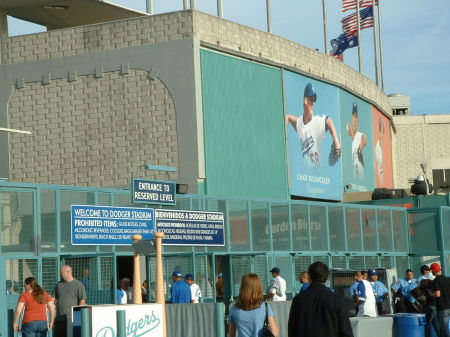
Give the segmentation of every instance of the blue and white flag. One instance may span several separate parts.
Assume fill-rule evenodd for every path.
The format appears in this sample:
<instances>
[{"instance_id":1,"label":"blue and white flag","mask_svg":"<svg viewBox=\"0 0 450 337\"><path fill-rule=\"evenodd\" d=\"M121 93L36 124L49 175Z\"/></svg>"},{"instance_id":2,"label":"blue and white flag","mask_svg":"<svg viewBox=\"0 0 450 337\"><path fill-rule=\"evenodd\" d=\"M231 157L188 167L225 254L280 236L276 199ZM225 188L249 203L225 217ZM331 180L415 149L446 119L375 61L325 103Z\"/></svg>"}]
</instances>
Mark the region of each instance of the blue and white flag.
<instances>
[{"instance_id":1,"label":"blue and white flag","mask_svg":"<svg viewBox=\"0 0 450 337\"><path fill-rule=\"evenodd\" d=\"M332 49L334 49L332 51L335 57L336 56L342 54L346 49L351 48L358 46L358 35L348 36L344 33L343 33L337 38L333 39L330 41Z\"/></svg>"}]
</instances>

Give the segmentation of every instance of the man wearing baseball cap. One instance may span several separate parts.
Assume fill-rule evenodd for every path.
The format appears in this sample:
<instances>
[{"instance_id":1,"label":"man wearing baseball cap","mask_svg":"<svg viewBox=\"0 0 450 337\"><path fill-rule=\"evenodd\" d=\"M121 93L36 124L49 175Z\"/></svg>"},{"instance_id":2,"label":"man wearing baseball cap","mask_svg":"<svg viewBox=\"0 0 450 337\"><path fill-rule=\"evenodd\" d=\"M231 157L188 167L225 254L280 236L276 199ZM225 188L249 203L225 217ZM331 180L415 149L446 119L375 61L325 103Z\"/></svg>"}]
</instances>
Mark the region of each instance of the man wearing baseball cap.
<instances>
[{"instance_id":1,"label":"man wearing baseball cap","mask_svg":"<svg viewBox=\"0 0 450 337\"><path fill-rule=\"evenodd\" d=\"M191 274L186 274L184 278L185 278L186 283L190 286L191 296L191 303L199 303L199 300L201 296L201 291L199 285L195 283L194 276Z\"/></svg>"},{"instance_id":2,"label":"man wearing baseball cap","mask_svg":"<svg viewBox=\"0 0 450 337\"><path fill-rule=\"evenodd\" d=\"M171 288L170 291L171 295L169 301L169 302L174 303L191 303L191 292L189 284L182 280L182 274L178 271L174 271L172 275L172 279L174 283Z\"/></svg>"},{"instance_id":3,"label":"man wearing baseball cap","mask_svg":"<svg viewBox=\"0 0 450 337\"><path fill-rule=\"evenodd\" d=\"M265 299L275 301L285 301L286 299L286 282L280 275L280 269L277 267L273 267L270 271L272 274L273 278L271 281L267 290L267 294L265 295Z\"/></svg>"},{"instance_id":4,"label":"man wearing baseball cap","mask_svg":"<svg viewBox=\"0 0 450 337\"><path fill-rule=\"evenodd\" d=\"M438 330L438 337L449 337L450 335L448 325L449 325L450 307L450 280L442 274L441 266L437 263L432 263L430 267L431 271L435 277L432 286L432 296L435 296L437 300L436 303L437 316Z\"/></svg>"},{"instance_id":5,"label":"man wearing baseball cap","mask_svg":"<svg viewBox=\"0 0 450 337\"><path fill-rule=\"evenodd\" d=\"M369 269L368 271L369 281L373 288L374 294L375 296L378 315L384 314L383 307L383 303L385 299L386 299L388 295L388 291L386 287L382 282L378 281L378 277L377 272L375 269Z\"/></svg>"}]
</instances>

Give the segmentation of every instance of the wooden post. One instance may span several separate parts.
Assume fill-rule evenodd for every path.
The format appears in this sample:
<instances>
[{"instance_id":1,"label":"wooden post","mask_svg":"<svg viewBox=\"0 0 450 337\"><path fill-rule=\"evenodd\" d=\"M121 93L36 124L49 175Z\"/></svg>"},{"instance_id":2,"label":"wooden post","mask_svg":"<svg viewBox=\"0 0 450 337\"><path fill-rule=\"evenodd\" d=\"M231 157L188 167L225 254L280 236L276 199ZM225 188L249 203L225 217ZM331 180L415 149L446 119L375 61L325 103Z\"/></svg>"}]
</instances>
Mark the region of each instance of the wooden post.
<instances>
[{"instance_id":1,"label":"wooden post","mask_svg":"<svg viewBox=\"0 0 450 337\"><path fill-rule=\"evenodd\" d=\"M156 259L156 303L162 304L162 309L163 331L163 337L167 337L166 315L165 308L164 287L164 283L162 263L162 238L164 237L164 233L160 232L156 232L154 235L155 239Z\"/></svg>"},{"instance_id":2,"label":"wooden post","mask_svg":"<svg viewBox=\"0 0 450 337\"><path fill-rule=\"evenodd\" d=\"M135 250L134 257L133 279L133 294L132 303L135 304L142 304L141 284L140 275L140 268L139 253ZM142 239L142 235L140 235L134 234L136 235L132 235L132 239L134 242L138 242Z\"/></svg>"}]
</instances>

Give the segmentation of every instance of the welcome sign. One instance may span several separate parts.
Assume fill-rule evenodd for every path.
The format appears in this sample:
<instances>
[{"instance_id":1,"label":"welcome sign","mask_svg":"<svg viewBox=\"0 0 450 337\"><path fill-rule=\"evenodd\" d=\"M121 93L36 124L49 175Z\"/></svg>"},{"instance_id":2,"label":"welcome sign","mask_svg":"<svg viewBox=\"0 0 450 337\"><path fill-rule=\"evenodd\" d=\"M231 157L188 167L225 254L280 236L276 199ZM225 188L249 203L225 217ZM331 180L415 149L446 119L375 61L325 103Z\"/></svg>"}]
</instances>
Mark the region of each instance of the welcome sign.
<instances>
[{"instance_id":1,"label":"welcome sign","mask_svg":"<svg viewBox=\"0 0 450 337\"><path fill-rule=\"evenodd\" d=\"M162 308L162 304L131 304L127 305L99 305L87 306L90 312L91 332L90 336L95 337L117 337L117 327L116 312L119 310L125 310L126 322L126 337L161 337L163 333ZM74 307L73 318L73 325L78 325L74 322L79 322L80 308Z\"/></svg>"}]
</instances>

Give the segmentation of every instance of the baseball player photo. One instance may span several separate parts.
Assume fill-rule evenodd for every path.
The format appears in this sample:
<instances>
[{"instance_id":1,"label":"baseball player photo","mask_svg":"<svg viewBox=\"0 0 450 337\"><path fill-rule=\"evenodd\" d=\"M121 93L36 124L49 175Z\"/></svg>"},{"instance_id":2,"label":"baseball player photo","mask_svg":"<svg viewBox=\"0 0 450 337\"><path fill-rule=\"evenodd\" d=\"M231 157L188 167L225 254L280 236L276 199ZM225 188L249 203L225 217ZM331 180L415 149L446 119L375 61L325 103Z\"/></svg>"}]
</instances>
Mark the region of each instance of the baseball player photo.
<instances>
[{"instance_id":1,"label":"baseball player photo","mask_svg":"<svg viewBox=\"0 0 450 337\"><path fill-rule=\"evenodd\" d=\"M381 117L379 118L378 119L378 139L375 145L375 149L374 153L375 157L376 172L378 181L381 187L382 185L383 187L383 145L384 127L383 122Z\"/></svg>"},{"instance_id":2,"label":"baseball player photo","mask_svg":"<svg viewBox=\"0 0 450 337\"><path fill-rule=\"evenodd\" d=\"M360 179L360 180L364 178L364 161L363 150L367 143L366 135L362 132L358 131L358 106L356 102L353 102L352 113L352 119L351 123L347 121L347 131L348 135L352 138L352 163L353 171L355 178Z\"/></svg>"},{"instance_id":3,"label":"baseball player photo","mask_svg":"<svg viewBox=\"0 0 450 337\"><path fill-rule=\"evenodd\" d=\"M321 161L321 144L328 131L333 140L328 158L328 165L333 166L337 163L341 155L341 146L332 118L326 115L314 115L314 107L317 100L317 94L312 83L307 83L304 89L303 100L303 115L298 117L291 115L286 115L287 122L292 125L296 132L300 143L300 154L304 161L311 167L317 169L324 165Z\"/></svg>"}]
</instances>

